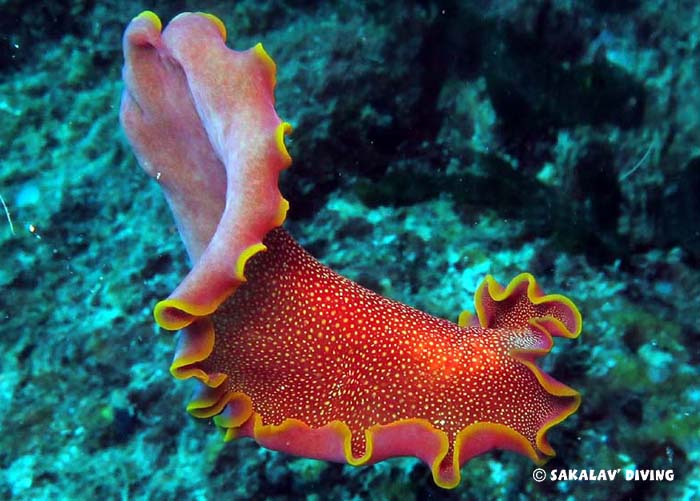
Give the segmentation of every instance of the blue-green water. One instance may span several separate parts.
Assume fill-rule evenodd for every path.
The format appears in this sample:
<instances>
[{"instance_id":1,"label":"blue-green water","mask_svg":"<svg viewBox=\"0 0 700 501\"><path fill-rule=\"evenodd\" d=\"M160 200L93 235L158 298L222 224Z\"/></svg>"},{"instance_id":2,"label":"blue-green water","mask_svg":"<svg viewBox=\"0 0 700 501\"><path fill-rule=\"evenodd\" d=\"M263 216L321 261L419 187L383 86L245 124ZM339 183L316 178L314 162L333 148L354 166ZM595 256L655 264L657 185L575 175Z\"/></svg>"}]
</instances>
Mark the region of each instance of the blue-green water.
<instances>
[{"instance_id":1,"label":"blue-green water","mask_svg":"<svg viewBox=\"0 0 700 501\"><path fill-rule=\"evenodd\" d=\"M692 2L639 2L344 2L318 7L302 2L0 2L0 197L0 319L0 496L4 499L516 499L539 498L604 499L693 499L700 496L700 326L700 176L699 7ZM286 145L295 162L280 185L291 206L286 228L318 258L341 273L382 294L451 320L472 307L474 290L487 272L504 282L522 271L532 271L547 292L561 292L576 302L584 318L583 334L575 341L560 340L542 364L546 371L583 394L581 409L548 434L557 456L543 467L548 477L541 483L532 479L536 464L514 453L495 450L464 465L461 486L449 492L435 487L428 467L406 457L360 468L297 458L264 449L247 439L224 444L211 421L192 419L184 410L191 387L168 374L176 337L154 326L151 308L177 285L190 266L160 189L139 168L118 122L122 64L121 35L129 20L147 7L166 21L186 9L212 12L226 22L229 46L245 50L261 40L277 65L276 111L295 128ZM572 480L571 470L619 470L615 480ZM666 471L662 480L624 479L625 471Z\"/></svg>"}]
</instances>

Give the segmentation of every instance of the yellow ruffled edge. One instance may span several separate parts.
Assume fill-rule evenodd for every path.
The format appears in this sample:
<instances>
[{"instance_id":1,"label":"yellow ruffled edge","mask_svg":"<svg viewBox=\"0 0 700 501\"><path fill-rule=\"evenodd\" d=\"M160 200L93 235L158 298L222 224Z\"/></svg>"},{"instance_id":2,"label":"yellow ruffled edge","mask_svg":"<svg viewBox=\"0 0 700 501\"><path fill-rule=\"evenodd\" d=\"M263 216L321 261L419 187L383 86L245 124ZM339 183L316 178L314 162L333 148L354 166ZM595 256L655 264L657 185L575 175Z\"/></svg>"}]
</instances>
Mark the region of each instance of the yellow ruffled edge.
<instances>
[{"instance_id":1,"label":"yellow ruffled edge","mask_svg":"<svg viewBox=\"0 0 700 501\"><path fill-rule=\"evenodd\" d=\"M274 61L264 48L261 42L258 42L251 50L256 57L261 61L266 69L272 85L273 90L276 85L276 64Z\"/></svg>"},{"instance_id":2,"label":"yellow ruffled edge","mask_svg":"<svg viewBox=\"0 0 700 501\"><path fill-rule=\"evenodd\" d=\"M526 357L531 354L538 357L550 352L552 344L552 339L550 334L546 331L541 332L548 337L550 349L542 350L515 350L511 352L511 356L527 367L533 374L542 388L549 394L555 397L566 398L572 399L571 403L562 410L560 414L543 424L537 432L536 437L536 445L537 449L547 456L555 456L555 451L546 439L546 434L548 430L562 422L577 411L581 403L581 396L579 392L558 381L547 374L532 361Z\"/></svg>"},{"instance_id":3,"label":"yellow ruffled edge","mask_svg":"<svg viewBox=\"0 0 700 501\"><path fill-rule=\"evenodd\" d=\"M162 31L162 22L157 14L152 11L148 10L144 10L132 19L134 21L144 19L151 23L156 27L158 31Z\"/></svg>"},{"instance_id":4,"label":"yellow ruffled edge","mask_svg":"<svg viewBox=\"0 0 700 501\"><path fill-rule=\"evenodd\" d=\"M206 372L197 366L197 363L207 359L213 350L215 341L213 322L208 318L202 318L195 321L180 333L180 337L174 358L170 368L171 375L177 379L183 380L194 377L207 386L213 388L220 388L225 379L225 375L213 375Z\"/></svg>"},{"instance_id":5,"label":"yellow ruffled edge","mask_svg":"<svg viewBox=\"0 0 700 501\"><path fill-rule=\"evenodd\" d=\"M203 12L195 12L195 14L204 17L213 23L219 32L221 36L223 41L225 42L227 37L227 31L225 25L221 19L214 15L209 13Z\"/></svg>"},{"instance_id":6,"label":"yellow ruffled edge","mask_svg":"<svg viewBox=\"0 0 700 501\"><path fill-rule=\"evenodd\" d=\"M195 319L212 314L221 303L234 292L238 285L246 281L245 268L249 260L258 253L264 251L268 248L262 243L264 234L260 240L244 249L239 255L234 266L235 279L238 283L231 289L223 292L222 297L215 298L209 304L194 304L175 298L168 298L159 302L155 305L153 314L156 322L161 328L168 330L179 330L191 324ZM292 126L287 122L282 121L277 127L274 134L276 147L282 158L282 170L291 165L292 160L284 143L284 137L292 132ZM271 226L265 234L273 229L282 225L286 219L290 204L280 193L280 200L277 212L271 222Z\"/></svg>"},{"instance_id":7,"label":"yellow ruffled edge","mask_svg":"<svg viewBox=\"0 0 700 501\"><path fill-rule=\"evenodd\" d=\"M558 327L562 336L571 339L578 337L582 330L582 317L576 305L566 296L559 294L543 294L533 275L529 273L522 273L513 278L505 288L497 282L492 275L487 275L476 290L474 300L477 317L482 328L488 328L486 314L483 305L483 298L486 293L496 302L503 301L511 296L514 292L523 282L527 282L527 297L533 304L538 305L549 302L563 304L571 313L575 323L573 327L566 325L558 319L550 316L541 318L546 318L555 322ZM469 312L463 312L460 316L460 322L464 314L469 316Z\"/></svg>"},{"instance_id":8,"label":"yellow ruffled edge","mask_svg":"<svg viewBox=\"0 0 700 501\"><path fill-rule=\"evenodd\" d=\"M416 450L414 456L419 458L429 466L435 483L441 488L452 489L458 486L461 481L461 466L477 455L496 449L511 450L529 458L539 466L555 455L544 438L547 431L573 413L578 407L580 400L576 399L561 414L542 426L537 436L538 447L542 444L546 447L539 451L519 432L502 424L485 422L472 423L457 434L454 443L451 475L443 476L439 467L448 454L450 444L446 433L436 428L426 419L412 418L382 425L374 425L364 431L366 448L363 456L355 457L352 452L352 433L344 422L335 420L319 428L312 428L298 419L287 419L278 425L263 425L261 414L254 412L250 397L243 393L227 393L214 390L210 393L206 393L188 406L188 412L199 418L213 418L216 425L224 431L224 440L229 441L242 436L250 436L263 446L270 446L270 442L284 437L285 433L296 432L314 434L316 438L322 435L337 441L329 441L322 453L312 454L297 450L298 455L323 460L342 461L353 466L374 464L375 436L387 431L397 432L404 428L419 426L434 436L438 445L438 452L431 457L421 457L421 451ZM483 435L498 436L503 443L468 456L461 457L464 444ZM238 414L221 417L228 403L234 401L243 409ZM342 448L342 457L335 457L332 451ZM270 447L285 453L291 452L281 447ZM248 432L240 433L248 422ZM384 458L397 457L389 455L385 449ZM303 448L301 443L294 446ZM308 441L315 444L317 440ZM431 448L432 443L425 446Z\"/></svg>"},{"instance_id":9,"label":"yellow ruffled edge","mask_svg":"<svg viewBox=\"0 0 700 501\"><path fill-rule=\"evenodd\" d=\"M216 298L209 304L194 304L175 298L170 298L160 301L155 305L153 313L156 322L162 329L173 331L185 328L198 318L204 317L212 314L224 300L234 293L237 286L246 281L245 268L250 259L260 252L268 249L262 242L257 242L244 249L240 254L235 264L235 277L238 282L231 290L225 291L220 298ZM278 213L275 219L273 228L281 226L285 220L290 203L282 197Z\"/></svg>"},{"instance_id":10,"label":"yellow ruffled edge","mask_svg":"<svg viewBox=\"0 0 700 501\"><path fill-rule=\"evenodd\" d=\"M472 322L474 317L473 313L467 310L463 310L460 314L458 318L458 322L457 323L459 327L468 327Z\"/></svg>"},{"instance_id":11,"label":"yellow ruffled edge","mask_svg":"<svg viewBox=\"0 0 700 501\"><path fill-rule=\"evenodd\" d=\"M227 31L225 25L221 19L212 14L204 12L194 12L194 14L204 17L210 21L216 27L224 42L227 37ZM162 22L158 15L152 11L148 10L144 10L132 19L135 20L144 19L150 22L160 31L162 31ZM186 11L178 15L188 14Z\"/></svg>"},{"instance_id":12,"label":"yellow ruffled edge","mask_svg":"<svg viewBox=\"0 0 700 501\"><path fill-rule=\"evenodd\" d=\"M534 329L546 337L547 347L543 349L529 349L511 350L510 355L527 367L531 371L545 391L554 397L572 398L572 403L562 413L543 425L538 431L536 438L536 448L549 457L556 454L546 439L546 432L554 426L562 422L579 408L581 401L580 393L547 375L533 362L533 358L538 358L550 352L553 345L553 331L547 324L551 323L559 336L571 339L577 338L582 332L582 317L576 305L566 296L559 294L544 294L537 283L535 277L529 273L521 273L512 279L505 289L492 275L487 275L477 289L474 300L478 321L482 328L487 328L485 311L482 303L484 295L488 293L492 300L499 302L508 298L526 281L528 300L537 305L550 302L562 304L569 310L574 322L574 326L568 326L558 318L550 315L532 318L527 321ZM473 315L467 311L460 313L459 326L466 327L473 319Z\"/></svg>"}]
</instances>

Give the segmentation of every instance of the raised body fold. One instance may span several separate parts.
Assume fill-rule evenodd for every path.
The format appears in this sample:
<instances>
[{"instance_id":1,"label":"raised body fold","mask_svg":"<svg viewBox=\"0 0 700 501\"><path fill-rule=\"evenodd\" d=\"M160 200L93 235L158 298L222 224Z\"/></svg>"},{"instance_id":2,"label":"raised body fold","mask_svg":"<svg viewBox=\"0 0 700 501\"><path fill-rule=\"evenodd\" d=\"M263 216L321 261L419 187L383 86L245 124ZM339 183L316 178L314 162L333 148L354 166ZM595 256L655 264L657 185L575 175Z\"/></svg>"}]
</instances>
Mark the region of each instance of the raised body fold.
<instances>
[{"instance_id":1,"label":"raised body fold","mask_svg":"<svg viewBox=\"0 0 700 501\"><path fill-rule=\"evenodd\" d=\"M223 24L211 15L187 13L179 15L161 32L161 23L153 13L147 12L133 19L124 36L125 82L120 118L141 166L160 183L166 195L193 264L192 270L176 290L155 308L156 319L164 328L179 329L210 313L243 282L245 261L264 248L261 241L266 233L283 222L288 205L278 190L278 173L292 163L281 138L292 128L280 120L274 109L275 65L260 45L243 53L226 48Z\"/></svg>"}]
</instances>

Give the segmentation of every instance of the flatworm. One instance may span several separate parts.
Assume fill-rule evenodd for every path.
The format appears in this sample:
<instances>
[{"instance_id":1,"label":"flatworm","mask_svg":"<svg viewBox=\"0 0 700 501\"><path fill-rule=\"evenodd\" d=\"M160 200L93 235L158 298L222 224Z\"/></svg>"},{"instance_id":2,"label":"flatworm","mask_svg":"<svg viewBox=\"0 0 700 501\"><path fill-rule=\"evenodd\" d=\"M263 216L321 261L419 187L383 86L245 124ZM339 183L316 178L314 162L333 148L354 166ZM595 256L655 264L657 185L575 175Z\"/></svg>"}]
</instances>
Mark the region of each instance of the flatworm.
<instances>
[{"instance_id":1,"label":"flatworm","mask_svg":"<svg viewBox=\"0 0 700 501\"><path fill-rule=\"evenodd\" d=\"M581 316L572 301L559 294L545 295L529 273L518 275L504 288L488 275L475 293L476 316L463 312L457 325L381 296L333 272L302 249L282 227L288 205L277 189L278 173L292 163L282 140L291 129L274 111L275 65L260 45L243 53L226 48L224 24L212 15L183 13L173 20L163 32L158 16L148 11L134 18L124 36L125 65L121 120L139 162L163 187L194 267L170 297L158 303L154 312L157 322L166 329L182 329L171 372L178 379L197 378L200 388L187 408L195 417L212 418L228 438L251 437L265 447L302 456L361 465L399 456L416 456L430 466L436 484L449 489L459 484L461 466L471 458L495 448L516 451L539 463L554 455L545 432L577 410L580 394L541 371L535 360L551 350L553 336L575 338L581 333Z\"/></svg>"}]
</instances>

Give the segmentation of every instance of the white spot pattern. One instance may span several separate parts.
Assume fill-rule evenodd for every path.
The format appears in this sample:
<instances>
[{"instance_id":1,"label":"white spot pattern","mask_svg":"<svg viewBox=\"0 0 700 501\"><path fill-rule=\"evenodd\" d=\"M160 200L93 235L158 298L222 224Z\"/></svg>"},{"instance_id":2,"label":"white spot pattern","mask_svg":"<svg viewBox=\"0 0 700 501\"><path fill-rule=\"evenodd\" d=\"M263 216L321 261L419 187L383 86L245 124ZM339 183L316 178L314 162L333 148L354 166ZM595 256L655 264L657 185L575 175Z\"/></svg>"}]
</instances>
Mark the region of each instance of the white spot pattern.
<instances>
[{"instance_id":1,"label":"white spot pattern","mask_svg":"<svg viewBox=\"0 0 700 501\"><path fill-rule=\"evenodd\" d=\"M534 447L537 431L564 409L569 400L549 394L542 386L531 369L510 355L511 349L536 349L547 343L541 333L530 330L463 328L372 292L326 268L295 243L284 230L275 229L264 240L269 249L253 257L246 266L247 281L214 315L215 347L208 359L198 364L206 371L227 373L227 389L247 393L264 424L279 424L287 418L296 418L315 428L336 420L344 421L352 432L352 453L359 458L366 449L364 430L375 424L387 424L401 419L422 418L446 432L452 449L457 433L474 422L500 423L519 431Z\"/></svg>"}]
</instances>

